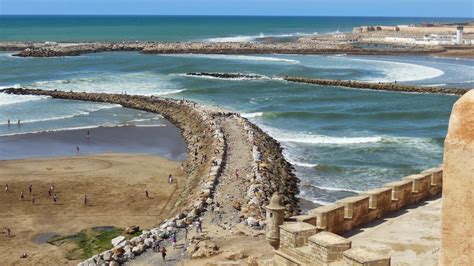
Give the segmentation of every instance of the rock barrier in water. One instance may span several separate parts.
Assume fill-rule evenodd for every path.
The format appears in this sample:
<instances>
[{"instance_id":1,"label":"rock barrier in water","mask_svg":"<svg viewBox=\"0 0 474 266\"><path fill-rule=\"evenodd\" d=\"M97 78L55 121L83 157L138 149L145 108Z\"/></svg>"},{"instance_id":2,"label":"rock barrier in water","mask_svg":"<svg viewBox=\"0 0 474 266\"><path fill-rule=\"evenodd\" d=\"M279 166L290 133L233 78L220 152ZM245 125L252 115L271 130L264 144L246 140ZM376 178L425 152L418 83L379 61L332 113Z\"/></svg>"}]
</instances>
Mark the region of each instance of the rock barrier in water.
<instances>
[{"instance_id":1,"label":"rock barrier in water","mask_svg":"<svg viewBox=\"0 0 474 266\"><path fill-rule=\"evenodd\" d=\"M341 54L364 55L412 55L437 53L446 51L446 49L440 47L432 48L409 48L393 50L354 47L350 45L325 45L314 43L297 42L281 43L258 43L236 42L219 43L187 42L168 43L162 42L124 42L105 42L83 43L56 43L52 44L23 42L0 42L0 50L19 51L16 55L23 57L46 57L69 56L76 56L81 54L111 51L139 51L145 54L183 54L187 53L200 54L270 54L274 53L279 54Z\"/></svg>"},{"instance_id":2,"label":"rock barrier in water","mask_svg":"<svg viewBox=\"0 0 474 266\"><path fill-rule=\"evenodd\" d=\"M286 76L282 78L287 81L301 83L320 85L345 87L361 89L366 89L384 91L404 92L409 93L430 93L441 94L462 95L466 93L469 89L458 88L436 87L425 87L412 85L408 85L393 83L378 83L358 81L346 80L317 79L299 77L292 77Z\"/></svg>"}]
</instances>

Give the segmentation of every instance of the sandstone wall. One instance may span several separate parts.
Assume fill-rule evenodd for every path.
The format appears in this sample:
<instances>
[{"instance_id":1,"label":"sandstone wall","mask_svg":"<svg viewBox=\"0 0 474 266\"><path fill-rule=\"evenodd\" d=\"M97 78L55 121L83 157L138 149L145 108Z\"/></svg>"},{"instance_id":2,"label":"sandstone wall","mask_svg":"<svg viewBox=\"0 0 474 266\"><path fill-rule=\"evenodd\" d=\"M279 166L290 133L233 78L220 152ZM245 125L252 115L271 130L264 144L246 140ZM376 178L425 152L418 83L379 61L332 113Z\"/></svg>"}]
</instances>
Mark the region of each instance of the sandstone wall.
<instances>
[{"instance_id":1,"label":"sandstone wall","mask_svg":"<svg viewBox=\"0 0 474 266\"><path fill-rule=\"evenodd\" d=\"M474 91L470 91L455 103L450 119L448 132L445 143L442 218L441 247L440 265L474 265Z\"/></svg>"}]
</instances>

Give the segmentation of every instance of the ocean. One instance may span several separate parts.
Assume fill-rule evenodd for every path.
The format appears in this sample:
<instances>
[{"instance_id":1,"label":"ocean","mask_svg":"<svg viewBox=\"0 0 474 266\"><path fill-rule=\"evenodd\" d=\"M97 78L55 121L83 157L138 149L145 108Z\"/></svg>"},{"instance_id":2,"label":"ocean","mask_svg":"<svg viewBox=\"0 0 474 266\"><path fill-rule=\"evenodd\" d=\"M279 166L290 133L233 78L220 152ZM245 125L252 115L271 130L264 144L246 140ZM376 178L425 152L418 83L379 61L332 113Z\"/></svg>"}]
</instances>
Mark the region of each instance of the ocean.
<instances>
[{"instance_id":1,"label":"ocean","mask_svg":"<svg viewBox=\"0 0 474 266\"><path fill-rule=\"evenodd\" d=\"M396 82L421 85L473 87L474 60L450 59L422 56L273 55L144 55L132 52L98 53L75 57L53 58L18 58L4 51L0 56L0 87L20 86L53 90L125 93L189 99L208 104L216 104L241 113L283 144L285 158L294 165L297 176L301 179L301 196L318 203L325 204L361 191L381 186L385 183L442 163L443 143L452 106L458 96L384 92L290 83L277 78L285 75L339 79L364 80L374 82ZM0 139L33 132L74 130L129 125L144 127L164 125L163 118L154 114L123 108L117 105L61 100L35 96L16 96L0 94ZM148 38L164 40L201 40L214 41L218 38L240 38L247 36L297 34L351 29L355 24L348 18L330 18L329 26L310 26L326 18L284 18L289 23L275 28L276 18L219 18L239 21L231 31L226 31L225 24L204 27L198 32L179 26L186 22L178 22L176 28L172 26L177 17L165 17L162 26L155 17L127 18L123 22L125 26L115 26L99 38L121 38L134 19L146 25L135 32L142 40ZM81 22L59 35L34 30L35 34L17 33L13 36L2 34L2 39L93 40L100 35L87 31L81 16ZM187 72L224 72L258 74L263 78L236 80L189 76ZM381 24L388 21L410 23L410 19L394 19L358 18L360 24ZM54 33L61 24L45 18L28 18L47 20L31 27L47 28L49 22ZM158 32L153 37L143 33L154 27L164 30L164 25L168 25L169 36ZM14 123L20 118L23 126L7 125L8 118ZM90 21L117 19L94 17ZM5 151L0 146L0 156L6 157ZM248 21L260 21L255 28ZM185 19L188 23L199 18L190 17ZM212 21L218 18L203 18ZM131 39L139 38L130 34ZM148 19L153 26L146 24Z\"/></svg>"},{"instance_id":2,"label":"ocean","mask_svg":"<svg viewBox=\"0 0 474 266\"><path fill-rule=\"evenodd\" d=\"M417 23L446 22L460 22L469 20L460 18L399 18L377 17L282 17L260 16L26 16L0 15L0 40L35 41L114 41L119 40L138 41L247 41L267 37L278 37L283 38L303 36L316 33L343 32L352 31L352 27L364 25L396 25Z\"/></svg>"}]
</instances>

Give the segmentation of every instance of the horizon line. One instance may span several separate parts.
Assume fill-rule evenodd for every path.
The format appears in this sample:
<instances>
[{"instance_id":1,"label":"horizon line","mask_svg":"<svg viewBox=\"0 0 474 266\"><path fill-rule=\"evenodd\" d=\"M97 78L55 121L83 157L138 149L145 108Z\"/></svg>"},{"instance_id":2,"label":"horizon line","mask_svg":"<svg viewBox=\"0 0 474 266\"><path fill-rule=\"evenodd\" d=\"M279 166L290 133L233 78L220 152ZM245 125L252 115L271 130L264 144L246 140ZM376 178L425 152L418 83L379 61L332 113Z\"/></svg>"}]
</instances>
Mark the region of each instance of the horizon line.
<instances>
[{"instance_id":1,"label":"horizon line","mask_svg":"<svg viewBox=\"0 0 474 266\"><path fill-rule=\"evenodd\" d=\"M465 19L474 20L474 17L453 17L445 16L447 17L439 16L385 16L363 15L266 15L232 14L233 15L227 14L220 15L212 14L0 14L0 17L5 16L112 16L162 16L182 16L211 17L309 17L342 17L355 18L360 17L383 18L440 18Z\"/></svg>"}]
</instances>

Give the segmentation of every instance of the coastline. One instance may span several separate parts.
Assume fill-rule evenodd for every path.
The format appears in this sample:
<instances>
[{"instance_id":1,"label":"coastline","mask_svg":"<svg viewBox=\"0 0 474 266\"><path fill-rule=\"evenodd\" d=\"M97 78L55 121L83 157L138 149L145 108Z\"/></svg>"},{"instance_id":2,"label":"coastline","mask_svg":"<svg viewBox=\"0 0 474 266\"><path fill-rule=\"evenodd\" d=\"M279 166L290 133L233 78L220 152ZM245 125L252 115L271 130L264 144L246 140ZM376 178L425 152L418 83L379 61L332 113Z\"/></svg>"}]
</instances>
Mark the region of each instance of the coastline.
<instances>
[{"instance_id":1,"label":"coastline","mask_svg":"<svg viewBox=\"0 0 474 266\"><path fill-rule=\"evenodd\" d=\"M189 101L153 97L97 93L81 93L10 88L1 90L6 93L17 94L47 95L54 98L76 100L113 103L126 107L160 114L169 121L181 129L182 134L188 145L188 159L184 164L184 171L187 177L168 217L175 217L163 221L160 227L144 232L141 236L142 241L151 237L162 239L163 235L168 236L174 230L189 226L202 214L206 214L209 206L218 202L224 215L224 227L231 231L236 226L243 224L259 230L265 223L264 208L275 191L283 196L282 201L286 209L285 216L289 217L300 213L297 199L299 181L292 171L292 166L283 158L281 145L259 128L237 114L212 106L199 105ZM127 261L132 258L126 256L119 259ZM234 176L238 170L240 179Z\"/></svg>"}]
</instances>

